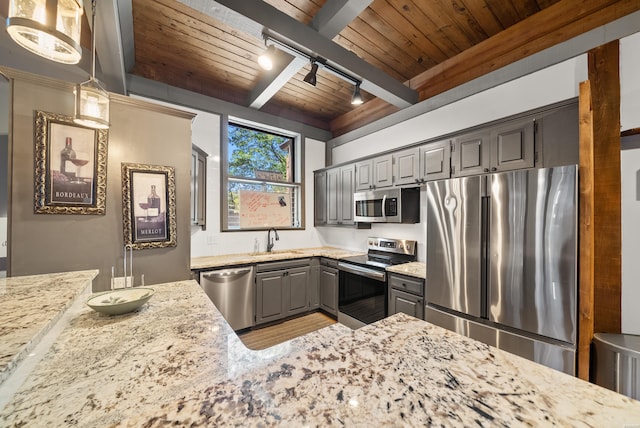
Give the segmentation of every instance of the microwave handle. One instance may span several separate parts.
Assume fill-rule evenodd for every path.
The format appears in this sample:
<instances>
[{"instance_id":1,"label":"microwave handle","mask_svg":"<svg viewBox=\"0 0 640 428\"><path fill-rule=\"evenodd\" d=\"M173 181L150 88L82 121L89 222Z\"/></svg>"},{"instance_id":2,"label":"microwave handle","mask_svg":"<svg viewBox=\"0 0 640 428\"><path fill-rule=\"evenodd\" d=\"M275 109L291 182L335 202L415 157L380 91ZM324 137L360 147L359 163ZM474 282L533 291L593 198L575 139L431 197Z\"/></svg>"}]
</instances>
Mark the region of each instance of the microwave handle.
<instances>
[{"instance_id":1,"label":"microwave handle","mask_svg":"<svg viewBox=\"0 0 640 428\"><path fill-rule=\"evenodd\" d=\"M386 219L386 204L387 194L383 195L382 204L382 216L385 221Z\"/></svg>"}]
</instances>

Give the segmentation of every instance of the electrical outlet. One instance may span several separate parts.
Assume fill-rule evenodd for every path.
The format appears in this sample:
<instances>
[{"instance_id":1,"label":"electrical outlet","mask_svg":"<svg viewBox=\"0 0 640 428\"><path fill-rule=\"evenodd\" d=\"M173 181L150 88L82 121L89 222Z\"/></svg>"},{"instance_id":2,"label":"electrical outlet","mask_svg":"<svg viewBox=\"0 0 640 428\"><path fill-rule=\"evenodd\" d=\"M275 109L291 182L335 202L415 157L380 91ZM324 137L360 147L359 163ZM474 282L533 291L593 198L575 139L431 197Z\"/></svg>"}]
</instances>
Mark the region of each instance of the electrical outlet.
<instances>
[{"instance_id":1,"label":"electrical outlet","mask_svg":"<svg viewBox=\"0 0 640 428\"><path fill-rule=\"evenodd\" d=\"M111 279L111 288L114 289L118 289L132 286L133 282L133 278L134 277L131 276L127 277L116 277Z\"/></svg>"},{"instance_id":2,"label":"electrical outlet","mask_svg":"<svg viewBox=\"0 0 640 428\"><path fill-rule=\"evenodd\" d=\"M208 235L207 238L207 244L210 245L216 245L216 242L215 235Z\"/></svg>"}]
</instances>

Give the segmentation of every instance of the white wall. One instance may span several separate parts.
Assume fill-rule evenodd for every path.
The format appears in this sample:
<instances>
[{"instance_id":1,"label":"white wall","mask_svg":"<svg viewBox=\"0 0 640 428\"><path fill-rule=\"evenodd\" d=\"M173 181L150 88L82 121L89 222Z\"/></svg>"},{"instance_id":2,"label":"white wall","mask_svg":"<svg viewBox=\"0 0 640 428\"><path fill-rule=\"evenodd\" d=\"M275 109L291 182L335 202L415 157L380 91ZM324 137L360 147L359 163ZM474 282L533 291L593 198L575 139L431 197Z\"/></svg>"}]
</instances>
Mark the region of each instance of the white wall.
<instances>
[{"instance_id":1,"label":"white wall","mask_svg":"<svg viewBox=\"0 0 640 428\"><path fill-rule=\"evenodd\" d=\"M640 334L640 312L637 305L640 301L640 270L639 266L640 242L640 149L621 151L622 209L622 332L630 334Z\"/></svg>"},{"instance_id":2,"label":"white wall","mask_svg":"<svg viewBox=\"0 0 640 428\"><path fill-rule=\"evenodd\" d=\"M626 130L640 128L640 61L640 32L620 40L620 69L621 91L621 129Z\"/></svg>"},{"instance_id":3,"label":"white wall","mask_svg":"<svg viewBox=\"0 0 640 428\"><path fill-rule=\"evenodd\" d=\"M332 152L333 163L337 164L409 144L427 140L540 107L578 96L578 83L587 79L587 71L586 54L548 68L487 90L380 131L352 141L334 148Z\"/></svg>"},{"instance_id":4,"label":"white wall","mask_svg":"<svg viewBox=\"0 0 640 428\"><path fill-rule=\"evenodd\" d=\"M191 234L191 257L253 252L255 238L258 238L260 251L265 251L267 243L267 231L233 232L221 232L220 224L220 188L221 184L220 173L220 115L200 112L193 122L192 127L192 143L208 153L207 170L207 184L206 231L202 231L200 227L192 227ZM325 161L325 143L307 138L304 143L305 147L305 218L306 226L305 230L287 231L278 231L280 240L275 242L274 251L301 248L317 247L322 245L321 241L316 230L313 226L314 205L313 171L324 167Z\"/></svg>"}]
</instances>

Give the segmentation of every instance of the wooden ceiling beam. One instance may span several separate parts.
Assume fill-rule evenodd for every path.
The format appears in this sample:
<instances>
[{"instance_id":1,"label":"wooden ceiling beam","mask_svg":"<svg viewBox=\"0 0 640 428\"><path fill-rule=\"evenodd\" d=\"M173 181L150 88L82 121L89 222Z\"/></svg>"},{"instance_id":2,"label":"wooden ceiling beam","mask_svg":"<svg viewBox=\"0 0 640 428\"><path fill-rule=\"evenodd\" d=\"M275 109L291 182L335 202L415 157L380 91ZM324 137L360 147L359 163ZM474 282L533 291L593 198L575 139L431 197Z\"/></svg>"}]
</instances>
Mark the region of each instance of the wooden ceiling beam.
<instances>
[{"instance_id":1,"label":"wooden ceiling beam","mask_svg":"<svg viewBox=\"0 0 640 428\"><path fill-rule=\"evenodd\" d=\"M292 78L308 63L305 59L294 57L281 52L277 68L269 72L262 72L249 96L247 105L253 108L260 109ZM310 24L318 33L328 39L332 39L365 9L373 0L329 0L315 16Z\"/></svg>"},{"instance_id":2,"label":"wooden ceiling beam","mask_svg":"<svg viewBox=\"0 0 640 428\"><path fill-rule=\"evenodd\" d=\"M418 93L407 86L366 62L354 54L321 35L312 28L299 22L262 1L236 0L219 0L220 3L264 25L273 32L299 46L303 46L306 50L324 58L329 62L363 80L362 89L386 101L404 108L414 104L418 99Z\"/></svg>"},{"instance_id":3,"label":"wooden ceiling beam","mask_svg":"<svg viewBox=\"0 0 640 428\"><path fill-rule=\"evenodd\" d=\"M410 80L406 84L420 92L420 102L425 100L555 45L640 10L640 2L628 0L562 0L450 59L445 61ZM335 137L356 129L392 113L398 109L378 99L368 102L331 121L331 130ZM375 114L368 113L375 110Z\"/></svg>"}]
</instances>

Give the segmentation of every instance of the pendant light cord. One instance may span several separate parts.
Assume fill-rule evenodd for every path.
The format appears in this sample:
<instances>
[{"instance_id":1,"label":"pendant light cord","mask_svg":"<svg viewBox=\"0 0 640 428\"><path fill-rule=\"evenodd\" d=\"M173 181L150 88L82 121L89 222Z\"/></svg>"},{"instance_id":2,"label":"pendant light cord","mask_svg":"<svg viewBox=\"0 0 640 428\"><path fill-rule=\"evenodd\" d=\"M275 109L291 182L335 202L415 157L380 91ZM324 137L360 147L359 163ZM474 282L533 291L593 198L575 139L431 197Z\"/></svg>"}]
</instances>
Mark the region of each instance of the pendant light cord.
<instances>
[{"instance_id":1,"label":"pendant light cord","mask_svg":"<svg viewBox=\"0 0 640 428\"><path fill-rule=\"evenodd\" d=\"M91 31L92 41L91 49L92 61L92 70L91 74L92 80L95 80L95 67L96 61L95 56L95 45L96 35L95 37L96 30L95 26L96 4L96 0L92 0L92 27Z\"/></svg>"}]
</instances>

